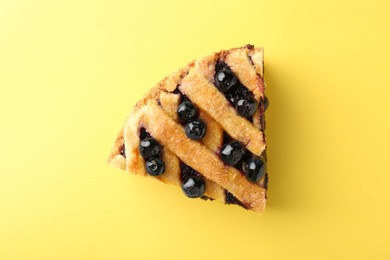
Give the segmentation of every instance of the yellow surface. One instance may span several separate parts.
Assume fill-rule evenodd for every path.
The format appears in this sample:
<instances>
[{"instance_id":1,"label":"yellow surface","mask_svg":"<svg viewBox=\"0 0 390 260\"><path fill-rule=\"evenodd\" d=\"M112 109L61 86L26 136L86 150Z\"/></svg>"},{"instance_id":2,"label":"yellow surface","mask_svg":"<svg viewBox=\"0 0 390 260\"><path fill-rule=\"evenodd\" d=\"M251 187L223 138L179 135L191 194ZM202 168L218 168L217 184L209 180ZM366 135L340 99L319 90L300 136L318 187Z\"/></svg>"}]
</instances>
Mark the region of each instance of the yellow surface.
<instances>
[{"instance_id":1,"label":"yellow surface","mask_svg":"<svg viewBox=\"0 0 390 260\"><path fill-rule=\"evenodd\" d=\"M0 5L0 159L0 259L315 259L390 259L390 165L389 161L390 101L389 2L384 0L360 1L237 1L233 4L228 1L48 1L1 0ZM267 135L269 150L270 189L268 206L263 216L236 207L185 198L178 189L149 179L131 175L109 167L105 163L115 137L132 105L151 87L162 78L191 60L219 49L240 46L247 43L265 47L266 78L271 105L267 113Z\"/></svg>"}]
</instances>

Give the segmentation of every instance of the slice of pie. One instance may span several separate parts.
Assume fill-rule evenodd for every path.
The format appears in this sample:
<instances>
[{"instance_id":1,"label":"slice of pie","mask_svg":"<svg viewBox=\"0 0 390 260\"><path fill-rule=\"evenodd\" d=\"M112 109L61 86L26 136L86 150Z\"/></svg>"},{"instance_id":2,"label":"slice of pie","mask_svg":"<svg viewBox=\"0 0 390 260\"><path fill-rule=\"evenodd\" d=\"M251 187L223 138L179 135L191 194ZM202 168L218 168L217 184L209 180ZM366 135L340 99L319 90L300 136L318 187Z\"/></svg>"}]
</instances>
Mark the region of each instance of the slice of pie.
<instances>
[{"instance_id":1,"label":"slice of pie","mask_svg":"<svg viewBox=\"0 0 390 260\"><path fill-rule=\"evenodd\" d=\"M243 47L220 51L192 62L165 78L153 88L135 105L117 138L109 159L111 165L138 175L149 176L169 184L178 185L187 197L217 200L227 204L236 204L256 212L262 212L266 204L266 194L268 178L266 170L266 157L265 122L264 113L268 105L268 101L264 94L264 86L263 49L249 45Z\"/></svg>"}]
</instances>

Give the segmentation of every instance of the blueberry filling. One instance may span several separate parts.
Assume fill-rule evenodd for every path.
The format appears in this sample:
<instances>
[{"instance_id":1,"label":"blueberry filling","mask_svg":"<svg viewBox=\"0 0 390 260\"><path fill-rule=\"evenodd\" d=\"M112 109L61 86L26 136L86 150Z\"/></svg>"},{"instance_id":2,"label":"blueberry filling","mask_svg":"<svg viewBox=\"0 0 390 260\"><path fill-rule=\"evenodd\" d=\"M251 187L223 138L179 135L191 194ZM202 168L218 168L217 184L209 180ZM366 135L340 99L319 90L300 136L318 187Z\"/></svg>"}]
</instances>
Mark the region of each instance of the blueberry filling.
<instances>
[{"instance_id":1,"label":"blueberry filling","mask_svg":"<svg viewBox=\"0 0 390 260\"><path fill-rule=\"evenodd\" d=\"M180 162L181 172L181 180L182 190L185 195L190 198L198 198L204 196L205 189L206 187L204 177L202 176L196 171L189 166L185 164L182 162Z\"/></svg>"},{"instance_id":2,"label":"blueberry filling","mask_svg":"<svg viewBox=\"0 0 390 260\"><path fill-rule=\"evenodd\" d=\"M180 161L181 176L181 180L182 179L188 175L200 175L197 171L192 168L184 163L185 162Z\"/></svg>"},{"instance_id":3,"label":"blueberry filling","mask_svg":"<svg viewBox=\"0 0 390 260\"><path fill-rule=\"evenodd\" d=\"M142 127L140 130L140 139L139 150L142 157L146 160L145 165L145 169L148 174L152 176L159 176L163 174L165 170L165 165L162 159L162 148L161 144L148 133L145 128Z\"/></svg>"},{"instance_id":4,"label":"blueberry filling","mask_svg":"<svg viewBox=\"0 0 390 260\"><path fill-rule=\"evenodd\" d=\"M264 96L261 101L260 104L260 112L259 116L260 122L260 130L263 131L266 129L265 115L264 114L267 109L269 106L269 98L268 100L267 96Z\"/></svg>"},{"instance_id":5,"label":"blueberry filling","mask_svg":"<svg viewBox=\"0 0 390 260\"><path fill-rule=\"evenodd\" d=\"M245 153L245 149L243 145L240 142L236 141L232 141L222 146L222 148L220 154L222 161L228 165L232 166L236 166L238 163L242 158Z\"/></svg>"},{"instance_id":6,"label":"blueberry filling","mask_svg":"<svg viewBox=\"0 0 390 260\"><path fill-rule=\"evenodd\" d=\"M162 149L161 150L161 145L154 139L150 137L148 137L140 141L140 143L139 148L141 156L145 159L150 159L148 158L154 157L159 155Z\"/></svg>"},{"instance_id":7,"label":"blueberry filling","mask_svg":"<svg viewBox=\"0 0 390 260\"><path fill-rule=\"evenodd\" d=\"M214 77L214 82L216 86L225 96L230 103L236 110L239 115L245 118L250 119L258 109L259 105L255 99L253 93L249 91L246 87L242 85L226 63L218 62L216 65L216 73Z\"/></svg>"},{"instance_id":8,"label":"blueberry filling","mask_svg":"<svg viewBox=\"0 0 390 260\"><path fill-rule=\"evenodd\" d=\"M202 139L205 135L207 130L207 126L204 123L204 122L199 119L197 119L190 122L185 126L185 130L186 136L190 139L194 140L198 140Z\"/></svg>"},{"instance_id":9,"label":"blueberry filling","mask_svg":"<svg viewBox=\"0 0 390 260\"><path fill-rule=\"evenodd\" d=\"M263 176L266 170L266 165L265 163L260 157L256 156L251 156L246 159L246 160L242 162L242 170L245 174L248 181L255 183L259 181Z\"/></svg>"},{"instance_id":10,"label":"blueberry filling","mask_svg":"<svg viewBox=\"0 0 390 260\"><path fill-rule=\"evenodd\" d=\"M232 71L231 70L231 69L226 66L225 66L218 70L218 71L215 76L215 84L220 91L224 93L228 92L229 91L236 86L238 81L236 77Z\"/></svg>"},{"instance_id":11,"label":"blueberry filling","mask_svg":"<svg viewBox=\"0 0 390 260\"><path fill-rule=\"evenodd\" d=\"M199 115L198 110L194 104L185 96L181 92L175 91L180 94L180 104L178 107L177 112L178 118L180 122L185 128L185 133L188 138L192 140L198 140L202 139L205 135L207 131L207 125L203 121L198 118Z\"/></svg>"},{"instance_id":12,"label":"blueberry filling","mask_svg":"<svg viewBox=\"0 0 390 260\"><path fill-rule=\"evenodd\" d=\"M146 138L151 137L151 136L146 130L144 127L141 127L140 132L140 139L142 140Z\"/></svg>"},{"instance_id":13,"label":"blueberry filling","mask_svg":"<svg viewBox=\"0 0 390 260\"><path fill-rule=\"evenodd\" d=\"M263 186L266 191L268 188L268 173L266 173L264 178L264 182Z\"/></svg>"},{"instance_id":14,"label":"blueberry filling","mask_svg":"<svg viewBox=\"0 0 390 260\"><path fill-rule=\"evenodd\" d=\"M224 143L219 154L222 161L226 164L234 167L239 171L244 173L248 181L255 183L258 183L261 178L266 174L266 157L265 150L262 154L261 157L254 155L246 149L241 143L233 139L225 132L223 140Z\"/></svg>"},{"instance_id":15,"label":"blueberry filling","mask_svg":"<svg viewBox=\"0 0 390 260\"><path fill-rule=\"evenodd\" d=\"M205 191L205 182L203 178L199 176L188 176L182 179L182 189L185 195L190 198L197 198L202 197Z\"/></svg>"},{"instance_id":16,"label":"blueberry filling","mask_svg":"<svg viewBox=\"0 0 390 260\"><path fill-rule=\"evenodd\" d=\"M228 143L234 140L225 132L224 131L223 138L223 143L226 144L224 143Z\"/></svg>"},{"instance_id":17,"label":"blueberry filling","mask_svg":"<svg viewBox=\"0 0 390 260\"><path fill-rule=\"evenodd\" d=\"M125 148L125 144L124 144L120 147L119 151L121 156L122 155L125 159L126 157Z\"/></svg>"},{"instance_id":18,"label":"blueberry filling","mask_svg":"<svg viewBox=\"0 0 390 260\"><path fill-rule=\"evenodd\" d=\"M264 112L261 112L260 119L260 130L263 131L266 129L266 123L264 119Z\"/></svg>"},{"instance_id":19,"label":"blueberry filling","mask_svg":"<svg viewBox=\"0 0 390 260\"><path fill-rule=\"evenodd\" d=\"M225 191L225 203L228 204L235 204L240 206L244 208L247 208L243 203L236 198L233 194L226 190Z\"/></svg>"},{"instance_id":20,"label":"blueberry filling","mask_svg":"<svg viewBox=\"0 0 390 260\"><path fill-rule=\"evenodd\" d=\"M198 115L198 113L197 109L193 103L188 101L185 101L179 105L177 111L178 117L181 123L188 123L192 120L196 119Z\"/></svg>"},{"instance_id":21,"label":"blueberry filling","mask_svg":"<svg viewBox=\"0 0 390 260\"><path fill-rule=\"evenodd\" d=\"M251 99L239 99L235 104L235 108L239 115L243 117L248 118L252 117L257 110L258 106L258 105L257 101L253 98Z\"/></svg>"},{"instance_id":22,"label":"blueberry filling","mask_svg":"<svg viewBox=\"0 0 390 260\"><path fill-rule=\"evenodd\" d=\"M159 176L163 174L165 170L165 166L164 163L161 158L157 157L151 157L146 161L145 166L147 173L152 176Z\"/></svg>"},{"instance_id":23,"label":"blueberry filling","mask_svg":"<svg viewBox=\"0 0 390 260\"><path fill-rule=\"evenodd\" d=\"M252 92L251 92L241 84L237 84L237 86L227 93L225 93L225 96L230 102L233 106L241 99L251 100L254 99L254 96Z\"/></svg>"}]
</instances>

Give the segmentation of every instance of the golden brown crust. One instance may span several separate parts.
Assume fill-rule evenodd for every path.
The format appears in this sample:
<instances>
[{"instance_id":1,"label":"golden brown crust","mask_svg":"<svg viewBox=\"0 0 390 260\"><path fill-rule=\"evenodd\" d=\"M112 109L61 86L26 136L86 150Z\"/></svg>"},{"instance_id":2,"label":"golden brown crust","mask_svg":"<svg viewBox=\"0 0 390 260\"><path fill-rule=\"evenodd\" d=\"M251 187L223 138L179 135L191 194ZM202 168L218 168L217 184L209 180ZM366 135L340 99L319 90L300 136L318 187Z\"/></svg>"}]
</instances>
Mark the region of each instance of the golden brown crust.
<instances>
[{"instance_id":1,"label":"golden brown crust","mask_svg":"<svg viewBox=\"0 0 390 260\"><path fill-rule=\"evenodd\" d=\"M165 92L161 92L159 98L159 100L161 104L161 106L168 115L175 120L177 120L177 108L179 104L180 100L180 95L178 94L169 93Z\"/></svg>"},{"instance_id":2,"label":"golden brown crust","mask_svg":"<svg viewBox=\"0 0 390 260\"><path fill-rule=\"evenodd\" d=\"M220 126L217 121L216 121L206 112L200 109L199 108L200 112L199 118L205 123L207 127L207 131L205 136L204 136L202 140L203 144L211 150L215 152L216 152L221 148L223 141L223 130Z\"/></svg>"},{"instance_id":3,"label":"golden brown crust","mask_svg":"<svg viewBox=\"0 0 390 260\"><path fill-rule=\"evenodd\" d=\"M117 139L109 159L109 163L114 166L142 176L148 176L145 170L144 161L139 152L139 131L142 126L163 145L163 160L167 166L163 175L156 178L166 183L181 186L180 175L180 160L205 176L206 188L205 196L224 202L225 198L225 188L249 208L257 212L263 211L266 203L265 189L263 188L264 178L257 184L249 183L243 174L234 168L224 165L217 154L223 142L224 130L233 138L245 144L247 149L256 155L260 155L266 148L264 135L261 131L260 116L260 108L253 118L253 124L247 120L239 116L226 99L214 86L215 65L217 61L222 61L228 64L239 80L251 91L258 102L264 97L263 65L263 49L248 45L240 48L217 52L191 63L165 78L152 89L136 104ZM199 109L199 117L206 123L208 130L205 137L200 141L193 141L186 138L183 127L178 123L176 111L180 100L180 95L173 93L177 88L190 99ZM126 158L120 154L120 146L125 145Z\"/></svg>"},{"instance_id":4,"label":"golden brown crust","mask_svg":"<svg viewBox=\"0 0 390 260\"><path fill-rule=\"evenodd\" d=\"M219 53L215 53L210 55L196 61L194 66L196 70L205 77L208 81L212 82L214 81L215 69L215 65L218 60L220 55L217 54Z\"/></svg>"},{"instance_id":5,"label":"golden brown crust","mask_svg":"<svg viewBox=\"0 0 390 260\"><path fill-rule=\"evenodd\" d=\"M254 66L257 74L262 78L264 78L264 50L261 48L256 48L256 50L252 50L248 53L252 63L253 63Z\"/></svg>"}]
</instances>

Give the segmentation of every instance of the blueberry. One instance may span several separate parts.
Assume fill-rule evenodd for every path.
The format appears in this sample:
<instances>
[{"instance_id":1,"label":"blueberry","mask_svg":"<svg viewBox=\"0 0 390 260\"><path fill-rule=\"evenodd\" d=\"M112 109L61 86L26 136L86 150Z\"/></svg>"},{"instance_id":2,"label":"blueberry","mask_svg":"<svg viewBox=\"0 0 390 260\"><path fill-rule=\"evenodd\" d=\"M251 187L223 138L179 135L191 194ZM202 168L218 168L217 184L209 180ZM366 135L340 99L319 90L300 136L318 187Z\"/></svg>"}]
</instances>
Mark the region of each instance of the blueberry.
<instances>
[{"instance_id":1,"label":"blueberry","mask_svg":"<svg viewBox=\"0 0 390 260\"><path fill-rule=\"evenodd\" d=\"M198 114L198 112L196 108L193 103L189 102L190 101L186 101L182 103L178 106L177 112L179 120L183 123L187 123L192 120L196 118Z\"/></svg>"},{"instance_id":2,"label":"blueberry","mask_svg":"<svg viewBox=\"0 0 390 260\"><path fill-rule=\"evenodd\" d=\"M146 162L145 167L148 174L152 176L159 176L163 174L165 170L165 165L163 161L160 158L156 157L150 157Z\"/></svg>"},{"instance_id":3,"label":"blueberry","mask_svg":"<svg viewBox=\"0 0 390 260\"><path fill-rule=\"evenodd\" d=\"M197 198L203 196L205 191L205 182L202 176L194 175L188 175L183 178L182 183L182 189L185 195L190 198Z\"/></svg>"},{"instance_id":4,"label":"blueberry","mask_svg":"<svg viewBox=\"0 0 390 260\"><path fill-rule=\"evenodd\" d=\"M242 158L245 152L243 145L240 142L236 141L229 142L231 143L226 144L222 147L220 155L223 162L231 166L235 166Z\"/></svg>"},{"instance_id":5,"label":"blueberry","mask_svg":"<svg viewBox=\"0 0 390 260\"><path fill-rule=\"evenodd\" d=\"M235 105L235 108L239 115L243 117L248 118L252 117L257 110L258 106L258 105L257 101L253 98L249 98L251 99L239 99Z\"/></svg>"},{"instance_id":6,"label":"blueberry","mask_svg":"<svg viewBox=\"0 0 390 260\"><path fill-rule=\"evenodd\" d=\"M258 182L265 173L266 169L266 164L260 157L256 156L252 156L242 163L242 169L246 176L249 182Z\"/></svg>"},{"instance_id":7,"label":"blueberry","mask_svg":"<svg viewBox=\"0 0 390 260\"><path fill-rule=\"evenodd\" d=\"M238 99L239 98L235 92L236 91L229 91L231 92L224 93L225 97L230 101L230 103L234 105L234 104Z\"/></svg>"},{"instance_id":8,"label":"blueberry","mask_svg":"<svg viewBox=\"0 0 390 260\"><path fill-rule=\"evenodd\" d=\"M224 93L229 91L230 90L236 85L238 81L236 77L232 71L228 68L224 67L226 68L223 68L216 73L214 81L215 81L215 85L220 89L220 91Z\"/></svg>"},{"instance_id":9,"label":"blueberry","mask_svg":"<svg viewBox=\"0 0 390 260\"><path fill-rule=\"evenodd\" d=\"M199 140L205 136L207 130L207 126L199 119L197 119L190 122L185 126L185 130L186 136L190 139L195 140Z\"/></svg>"},{"instance_id":10,"label":"blueberry","mask_svg":"<svg viewBox=\"0 0 390 260\"><path fill-rule=\"evenodd\" d=\"M141 141L139 147L140 152L141 156L145 159L148 159L152 157L156 156L160 153L161 149L161 145L158 142L158 141L150 137L149 137L142 140Z\"/></svg>"}]
</instances>

